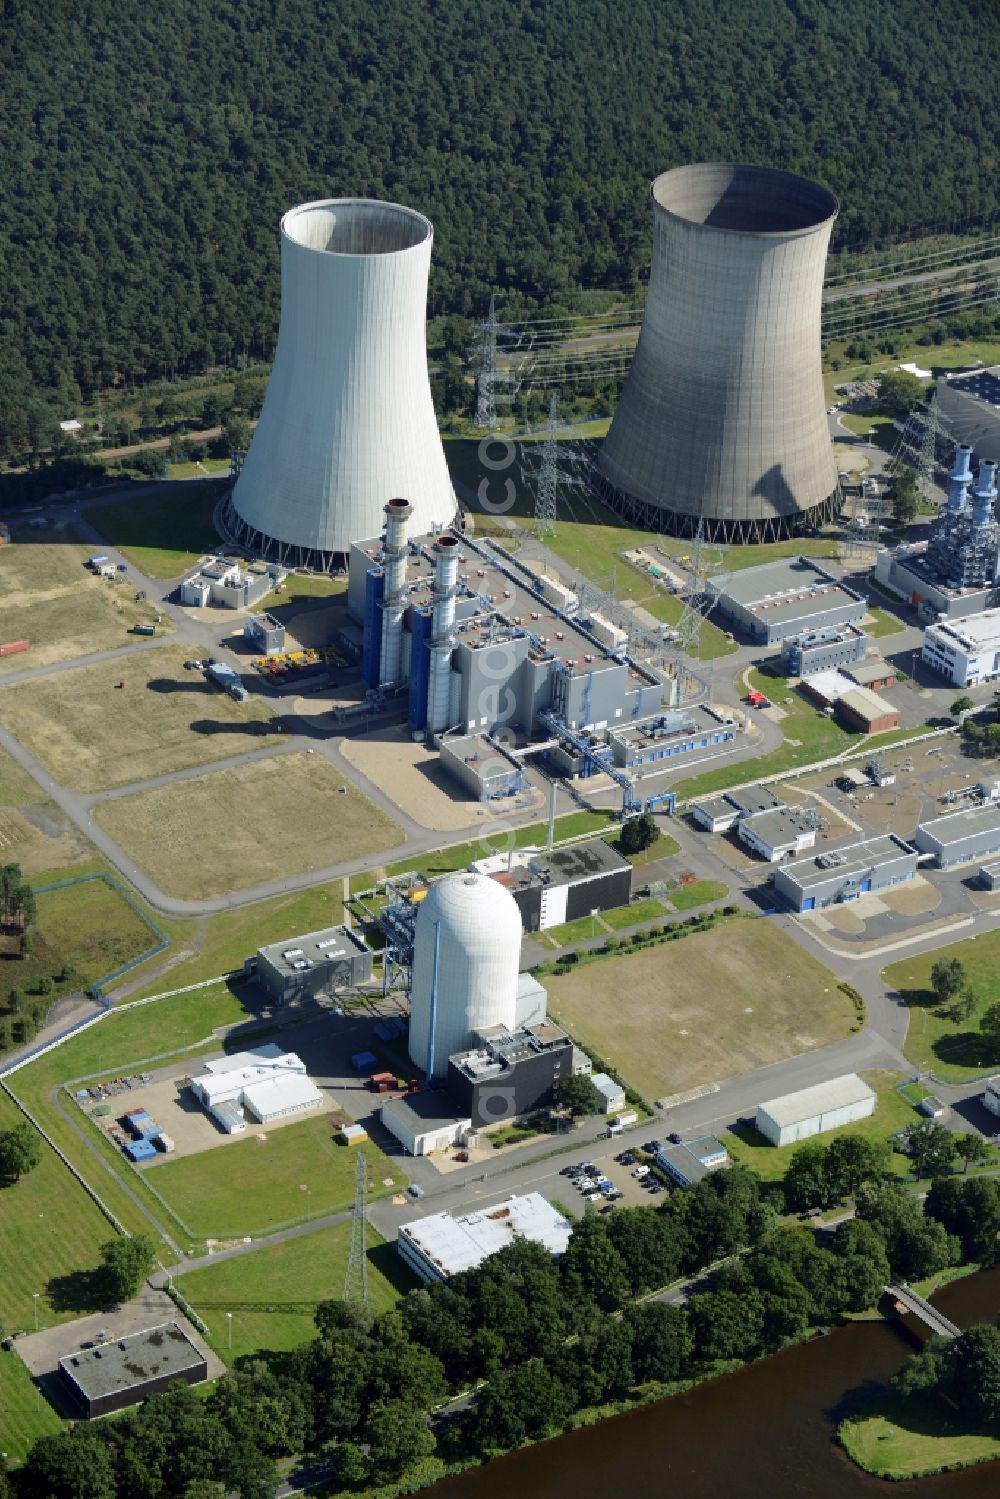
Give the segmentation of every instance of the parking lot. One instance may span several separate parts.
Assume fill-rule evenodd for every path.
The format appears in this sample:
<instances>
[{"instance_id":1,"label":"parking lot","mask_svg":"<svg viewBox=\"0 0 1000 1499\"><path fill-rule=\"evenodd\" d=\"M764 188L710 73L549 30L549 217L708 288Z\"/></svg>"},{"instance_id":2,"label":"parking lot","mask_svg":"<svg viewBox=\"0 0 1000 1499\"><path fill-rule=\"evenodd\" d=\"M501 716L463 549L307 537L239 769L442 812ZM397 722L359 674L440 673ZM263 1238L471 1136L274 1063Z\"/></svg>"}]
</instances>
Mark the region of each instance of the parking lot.
<instances>
[{"instance_id":1,"label":"parking lot","mask_svg":"<svg viewBox=\"0 0 1000 1499\"><path fill-rule=\"evenodd\" d=\"M581 1210L588 1200L586 1187L593 1182L592 1190L598 1190L597 1181L609 1181L612 1192L606 1190L593 1199L593 1207L600 1209L609 1205L627 1207L646 1206L656 1202L666 1191L659 1176L651 1169L653 1158L650 1148L651 1142L630 1149L624 1136L614 1140L615 1154L593 1154L562 1168L560 1174L567 1186L563 1199L570 1208L579 1205ZM645 1170L644 1178L636 1178L635 1171Z\"/></svg>"}]
</instances>

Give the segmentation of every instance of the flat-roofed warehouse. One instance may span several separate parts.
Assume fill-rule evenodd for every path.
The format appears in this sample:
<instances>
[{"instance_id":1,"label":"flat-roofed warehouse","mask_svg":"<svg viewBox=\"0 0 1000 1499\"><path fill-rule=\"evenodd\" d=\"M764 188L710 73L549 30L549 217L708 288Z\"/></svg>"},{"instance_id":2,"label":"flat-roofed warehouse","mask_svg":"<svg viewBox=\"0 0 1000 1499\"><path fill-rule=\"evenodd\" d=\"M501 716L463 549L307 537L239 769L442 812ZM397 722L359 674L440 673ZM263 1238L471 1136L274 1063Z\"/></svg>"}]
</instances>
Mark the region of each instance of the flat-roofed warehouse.
<instances>
[{"instance_id":1,"label":"flat-roofed warehouse","mask_svg":"<svg viewBox=\"0 0 1000 1499\"><path fill-rule=\"evenodd\" d=\"M475 1269L488 1258L521 1237L542 1245L555 1257L564 1253L570 1239L571 1225L567 1218L539 1193L534 1192L519 1196L512 1196L496 1206L454 1217L446 1211L402 1225L398 1230L397 1249L404 1262L424 1282L443 1281L465 1270Z\"/></svg>"},{"instance_id":2,"label":"flat-roofed warehouse","mask_svg":"<svg viewBox=\"0 0 1000 1499\"><path fill-rule=\"evenodd\" d=\"M489 874L506 886L517 902L525 931L543 930L591 913L629 904L632 885L632 865L604 839L593 839L582 843L543 852L528 850L499 854L477 862L474 867L477 872Z\"/></svg>"},{"instance_id":3,"label":"flat-roofed warehouse","mask_svg":"<svg viewBox=\"0 0 1000 1499\"><path fill-rule=\"evenodd\" d=\"M786 1095L757 1106L755 1122L757 1130L774 1145L787 1145L871 1116L875 1110L877 1100L874 1091L856 1074L848 1074L821 1084Z\"/></svg>"},{"instance_id":4,"label":"flat-roofed warehouse","mask_svg":"<svg viewBox=\"0 0 1000 1499\"><path fill-rule=\"evenodd\" d=\"M978 613L932 624L925 629L921 658L927 665L944 676L955 686L966 687L993 680L1000 676L1000 608L990 608Z\"/></svg>"},{"instance_id":5,"label":"flat-roofed warehouse","mask_svg":"<svg viewBox=\"0 0 1000 1499\"><path fill-rule=\"evenodd\" d=\"M987 858L1000 852L1000 804L992 802L952 812L918 825L913 841L921 853L932 854L939 867L945 868Z\"/></svg>"},{"instance_id":6,"label":"flat-roofed warehouse","mask_svg":"<svg viewBox=\"0 0 1000 1499\"><path fill-rule=\"evenodd\" d=\"M134 1405L176 1381L192 1384L203 1382L208 1374L207 1359L175 1321L62 1357L58 1364L60 1380L76 1404L88 1418L108 1414Z\"/></svg>"},{"instance_id":7,"label":"flat-roofed warehouse","mask_svg":"<svg viewBox=\"0 0 1000 1499\"><path fill-rule=\"evenodd\" d=\"M895 834L889 834L828 850L816 856L790 862L776 869L774 876L774 890L797 911L808 911L855 899L865 893L878 891L912 879L917 870L918 852Z\"/></svg>"},{"instance_id":8,"label":"flat-roofed warehouse","mask_svg":"<svg viewBox=\"0 0 1000 1499\"><path fill-rule=\"evenodd\" d=\"M849 625L859 626L868 608L865 598L805 557L795 557L740 570L713 585L718 612L731 621L755 642L771 645L780 644L786 638Z\"/></svg>"},{"instance_id":9,"label":"flat-roofed warehouse","mask_svg":"<svg viewBox=\"0 0 1000 1499\"><path fill-rule=\"evenodd\" d=\"M257 951L255 963L256 977L275 1003L284 1005L317 995L357 986L371 980L373 956L361 937L350 929L341 925L316 931L265 946Z\"/></svg>"}]
</instances>

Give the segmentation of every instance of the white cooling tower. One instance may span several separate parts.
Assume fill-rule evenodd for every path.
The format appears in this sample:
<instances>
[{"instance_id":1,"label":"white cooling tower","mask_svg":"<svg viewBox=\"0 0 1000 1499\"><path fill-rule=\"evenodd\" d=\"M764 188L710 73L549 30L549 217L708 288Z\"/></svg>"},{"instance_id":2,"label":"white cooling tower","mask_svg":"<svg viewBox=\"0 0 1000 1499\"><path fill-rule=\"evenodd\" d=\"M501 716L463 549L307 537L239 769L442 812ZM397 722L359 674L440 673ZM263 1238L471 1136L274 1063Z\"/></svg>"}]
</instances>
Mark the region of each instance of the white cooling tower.
<instances>
[{"instance_id":1,"label":"white cooling tower","mask_svg":"<svg viewBox=\"0 0 1000 1499\"><path fill-rule=\"evenodd\" d=\"M487 875L459 872L436 881L420 906L416 921L412 972L409 1053L415 1064L437 1079L446 1076L448 1056L468 1048L473 1031L499 1024L513 1029L516 1019L516 1002L522 925L519 909L509 890Z\"/></svg>"},{"instance_id":2,"label":"white cooling tower","mask_svg":"<svg viewBox=\"0 0 1000 1499\"><path fill-rule=\"evenodd\" d=\"M261 416L222 520L232 539L278 562L328 571L339 564L352 542L379 535L385 504L393 497L404 496L413 508L412 529L416 535L452 521L456 503L434 414L427 367L425 317L433 227L424 216L405 206L370 200L343 199L309 203L290 210L281 221L281 315L277 348Z\"/></svg>"}]
</instances>

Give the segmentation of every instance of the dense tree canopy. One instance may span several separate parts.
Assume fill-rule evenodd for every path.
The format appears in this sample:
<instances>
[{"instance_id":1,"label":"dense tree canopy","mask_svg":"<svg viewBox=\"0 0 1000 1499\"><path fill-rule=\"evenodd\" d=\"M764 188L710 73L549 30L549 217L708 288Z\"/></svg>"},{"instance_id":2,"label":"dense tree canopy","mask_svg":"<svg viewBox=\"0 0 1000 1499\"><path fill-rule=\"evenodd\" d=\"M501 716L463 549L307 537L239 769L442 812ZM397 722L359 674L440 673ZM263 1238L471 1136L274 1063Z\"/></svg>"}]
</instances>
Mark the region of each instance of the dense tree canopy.
<instances>
[{"instance_id":1,"label":"dense tree canopy","mask_svg":"<svg viewBox=\"0 0 1000 1499\"><path fill-rule=\"evenodd\" d=\"M650 254L649 181L660 170L695 159L742 159L800 170L827 183L843 201L838 243L880 242L904 225L994 218L1000 210L996 101L955 38L975 38L977 56L1000 51L1000 12L973 0L651 0L577 0L570 6L535 0L338 0L78 0L0 0L4 130L0 146L0 424L31 425L39 397L71 406L103 384L271 354L278 306L277 221L287 206L324 195L380 195L413 204L436 223L431 310L466 315L484 310L490 285L499 286L505 311L558 302L579 286L633 291Z\"/></svg>"}]
</instances>

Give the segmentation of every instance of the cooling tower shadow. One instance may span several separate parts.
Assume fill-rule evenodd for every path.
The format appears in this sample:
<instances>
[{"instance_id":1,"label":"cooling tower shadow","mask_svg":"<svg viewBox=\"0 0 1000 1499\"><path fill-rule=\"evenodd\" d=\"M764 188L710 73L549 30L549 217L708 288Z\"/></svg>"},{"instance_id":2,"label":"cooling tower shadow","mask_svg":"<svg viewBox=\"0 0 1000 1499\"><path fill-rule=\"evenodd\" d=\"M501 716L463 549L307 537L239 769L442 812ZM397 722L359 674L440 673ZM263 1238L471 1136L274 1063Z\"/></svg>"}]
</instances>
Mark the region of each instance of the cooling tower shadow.
<instances>
[{"instance_id":1,"label":"cooling tower shadow","mask_svg":"<svg viewBox=\"0 0 1000 1499\"><path fill-rule=\"evenodd\" d=\"M775 464L762 475L751 492L769 506L774 516L783 519L801 513L801 508L797 503L795 497L784 476L781 464Z\"/></svg>"}]
</instances>

